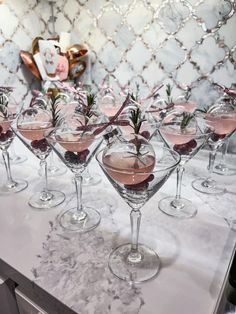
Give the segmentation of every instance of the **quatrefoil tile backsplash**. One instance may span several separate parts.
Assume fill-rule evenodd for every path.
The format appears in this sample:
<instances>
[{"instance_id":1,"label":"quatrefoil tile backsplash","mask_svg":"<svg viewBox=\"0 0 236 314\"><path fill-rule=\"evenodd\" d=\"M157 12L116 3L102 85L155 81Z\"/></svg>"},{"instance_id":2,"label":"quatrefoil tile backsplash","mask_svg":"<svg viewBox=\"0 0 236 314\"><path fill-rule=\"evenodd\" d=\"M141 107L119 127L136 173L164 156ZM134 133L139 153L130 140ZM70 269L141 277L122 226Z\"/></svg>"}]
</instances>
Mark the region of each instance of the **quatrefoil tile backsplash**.
<instances>
[{"instance_id":1,"label":"quatrefoil tile backsplash","mask_svg":"<svg viewBox=\"0 0 236 314\"><path fill-rule=\"evenodd\" d=\"M141 94L145 95L158 83L171 83L176 96L182 93L189 85L192 89L192 97L202 106L213 103L219 96L219 91L211 84L215 82L229 86L236 82L236 38L235 34L236 24L236 5L234 0L117 0L110 1L103 0L57 0L54 6L54 10L56 18L55 25L56 32L67 31L72 33L72 43L84 43L89 47L92 65L89 81L97 89L107 74L111 74L111 80L115 87L133 86L139 82ZM37 85L35 79L27 73L19 58L19 50L30 50L32 39L37 36L49 37L53 30L52 23L50 1L42 0L6 0L0 6L0 84L15 86L14 96L20 101L29 97L29 89Z\"/></svg>"}]
</instances>

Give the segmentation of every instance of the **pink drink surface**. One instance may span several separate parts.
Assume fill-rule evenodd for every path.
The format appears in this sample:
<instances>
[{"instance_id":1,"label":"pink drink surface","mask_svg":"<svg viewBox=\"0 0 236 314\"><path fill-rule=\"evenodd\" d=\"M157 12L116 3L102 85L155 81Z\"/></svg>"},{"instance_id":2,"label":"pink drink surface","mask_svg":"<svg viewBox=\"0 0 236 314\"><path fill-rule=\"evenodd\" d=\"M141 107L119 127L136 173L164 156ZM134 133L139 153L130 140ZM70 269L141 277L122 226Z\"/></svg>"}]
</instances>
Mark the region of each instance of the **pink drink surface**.
<instances>
[{"instance_id":1,"label":"pink drink surface","mask_svg":"<svg viewBox=\"0 0 236 314\"><path fill-rule=\"evenodd\" d=\"M180 129L180 126L170 125L167 126L162 126L160 129L161 134L162 134L166 141L172 143L172 144L176 144L178 145L187 143L195 138L196 130L195 128L188 128Z\"/></svg>"},{"instance_id":2,"label":"pink drink surface","mask_svg":"<svg viewBox=\"0 0 236 314\"><path fill-rule=\"evenodd\" d=\"M76 135L68 133L69 134L63 134L59 136L58 134L57 139L57 140L60 145L65 149L68 151L77 152L81 152L87 149L93 142L95 138L96 137L92 134L86 135L86 134L81 137L81 135Z\"/></svg>"},{"instance_id":3,"label":"pink drink surface","mask_svg":"<svg viewBox=\"0 0 236 314\"><path fill-rule=\"evenodd\" d=\"M134 156L128 153L113 152L109 155L103 157L103 164L105 168L108 173L114 180L123 184L134 185L140 183L144 181L149 177L153 170L155 165L155 157L150 155L140 156L141 157Z\"/></svg>"},{"instance_id":4,"label":"pink drink surface","mask_svg":"<svg viewBox=\"0 0 236 314\"><path fill-rule=\"evenodd\" d=\"M214 129L214 133L221 135L226 135L230 133L236 129L236 112L233 112L229 114L222 114L218 115L208 114L206 115L206 119L209 123Z\"/></svg>"},{"instance_id":5,"label":"pink drink surface","mask_svg":"<svg viewBox=\"0 0 236 314\"><path fill-rule=\"evenodd\" d=\"M11 120L8 120L4 121L0 121L0 125L2 128L2 132L4 132L4 133L8 131L10 129L10 125L12 121Z\"/></svg>"},{"instance_id":6,"label":"pink drink surface","mask_svg":"<svg viewBox=\"0 0 236 314\"><path fill-rule=\"evenodd\" d=\"M27 139L32 141L35 140L40 140L44 138L44 133L52 127L52 124L48 122L46 123L35 123L23 125L22 126L20 125L18 126L18 130L21 134L21 135Z\"/></svg>"},{"instance_id":7,"label":"pink drink surface","mask_svg":"<svg viewBox=\"0 0 236 314\"><path fill-rule=\"evenodd\" d=\"M180 108L184 109L184 111L191 113L193 113L197 106L197 104L195 102L191 101L187 102L189 101L183 101L175 103L175 108Z\"/></svg>"},{"instance_id":8,"label":"pink drink surface","mask_svg":"<svg viewBox=\"0 0 236 314\"><path fill-rule=\"evenodd\" d=\"M102 105L100 109L106 116L111 117L112 117L116 114L119 109L119 107L118 106L110 105L103 105L103 107Z\"/></svg>"}]
</instances>

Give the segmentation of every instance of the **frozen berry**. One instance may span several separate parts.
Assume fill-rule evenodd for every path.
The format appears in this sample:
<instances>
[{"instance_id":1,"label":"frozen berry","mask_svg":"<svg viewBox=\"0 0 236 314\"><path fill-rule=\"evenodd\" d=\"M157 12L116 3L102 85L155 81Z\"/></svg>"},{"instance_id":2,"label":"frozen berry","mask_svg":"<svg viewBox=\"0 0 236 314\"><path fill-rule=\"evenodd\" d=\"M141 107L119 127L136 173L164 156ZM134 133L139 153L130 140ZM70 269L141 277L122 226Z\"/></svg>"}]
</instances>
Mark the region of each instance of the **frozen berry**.
<instances>
[{"instance_id":1,"label":"frozen berry","mask_svg":"<svg viewBox=\"0 0 236 314\"><path fill-rule=\"evenodd\" d=\"M78 161L81 163L85 163L87 158L87 155L88 157L90 151L87 149L81 152L79 152L77 153L78 159Z\"/></svg>"},{"instance_id":2,"label":"frozen berry","mask_svg":"<svg viewBox=\"0 0 236 314\"><path fill-rule=\"evenodd\" d=\"M5 142L7 139L6 134L5 133L1 133L0 136L0 140L1 142Z\"/></svg>"},{"instance_id":3,"label":"frozen berry","mask_svg":"<svg viewBox=\"0 0 236 314\"><path fill-rule=\"evenodd\" d=\"M46 140L47 139L43 139L39 140L35 140L31 142L31 144L32 148L37 149L38 149L42 152L46 152L49 146Z\"/></svg>"},{"instance_id":4,"label":"frozen berry","mask_svg":"<svg viewBox=\"0 0 236 314\"><path fill-rule=\"evenodd\" d=\"M77 156L74 152L68 151L66 151L65 154L65 160L70 163L77 163Z\"/></svg>"},{"instance_id":5,"label":"frozen berry","mask_svg":"<svg viewBox=\"0 0 236 314\"><path fill-rule=\"evenodd\" d=\"M38 147L38 140L33 140L31 143L32 148L33 148L37 149Z\"/></svg>"},{"instance_id":6,"label":"frozen berry","mask_svg":"<svg viewBox=\"0 0 236 314\"><path fill-rule=\"evenodd\" d=\"M46 140L47 139L42 139L38 141L38 147L42 152L46 152L49 146Z\"/></svg>"},{"instance_id":7,"label":"frozen berry","mask_svg":"<svg viewBox=\"0 0 236 314\"><path fill-rule=\"evenodd\" d=\"M189 146L188 148L187 142L186 144L175 144L173 148L173 149L181 155L188 155L191 151L192 150Z\"/></svg>"},{"instance_id":8,"label":"frozen berry","mask_svg":"<svg viewBox=\"0 0 236 314\"><path fill-rule=\"evenodd\" d=\"M151 173L148 177L148 178L141 182L137 184L131 185L126 185L124 186L128 189L143 190L146 190L148 188L149 184L149 182L153 181L154 177L153 173L152 175Z\"/></svg>"},{"instance_id":9,"label":"frozen berry","mask_svg":"<svg viewBox=\"0 0 236 314\"><path fill-rule=\"evenodd\" d=\"M147 131L142 131L140 135L147 139L147 141L150 137L150 133Z\"/></svg>"},{"instance_id":10,"label":"frozen berry","mask_svg":"<svg viewBox=\"0 0 236 314\"><path fill-rule=\"evenodd\" d=\"M13 134L13 132L11 130L7 130L7 132L5 134L8 139L11 138L12 138Z\"/></svg>"},{"instance_id":11,"label":"frozen berry","mask_svg":"<svg viewBox=\"0 0 236 314\"><path fill-rule=\"evenodd\" d=\"M192 139L194 140L192 140L185 144L188 145L189 148L193 149L197 147L197 143L196 140Z\"/></svg>"},{"instance_id":12,"label":"frozen berry","mask_svg":"<svg viewBox=\"0 0 236 314\"><path fill-rule=\"evenodd\" d=\"M215 142L219 141L219 140L224 138L225 136L225 134L222 134L212 133L211 138L211 140Z\"/></svg>"}]
</instances>

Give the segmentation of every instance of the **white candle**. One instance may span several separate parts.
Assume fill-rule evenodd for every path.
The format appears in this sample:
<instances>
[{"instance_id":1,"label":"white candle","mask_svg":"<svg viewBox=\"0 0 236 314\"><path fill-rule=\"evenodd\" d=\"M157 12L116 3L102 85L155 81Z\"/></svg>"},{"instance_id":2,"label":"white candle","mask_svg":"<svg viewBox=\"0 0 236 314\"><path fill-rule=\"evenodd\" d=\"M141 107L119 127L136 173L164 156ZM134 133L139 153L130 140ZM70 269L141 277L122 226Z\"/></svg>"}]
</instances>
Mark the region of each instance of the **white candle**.
<instances>
[{"instance_id":1,"label":"white candle","mask_svg":"<svg viewBox=\"0 0 236 314\"><path fill-rule=\"evenodd\" d=\"M71 34L67 32L61 32L60 37L59 44L60 42L61 52L64 53L65 53L67 48L70 46L71 36Z\"/></svg>"}]
</instances>

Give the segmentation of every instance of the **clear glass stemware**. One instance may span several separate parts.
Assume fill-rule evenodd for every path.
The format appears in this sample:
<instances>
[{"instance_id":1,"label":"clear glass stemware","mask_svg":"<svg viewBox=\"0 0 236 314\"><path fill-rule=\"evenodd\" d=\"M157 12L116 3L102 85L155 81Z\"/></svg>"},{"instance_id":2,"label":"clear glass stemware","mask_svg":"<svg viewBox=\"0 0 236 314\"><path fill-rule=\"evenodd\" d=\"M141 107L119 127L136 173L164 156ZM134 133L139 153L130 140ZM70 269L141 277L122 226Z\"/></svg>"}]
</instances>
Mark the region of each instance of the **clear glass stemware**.
<instances>
[{"instance_id":1,"label":"clear glass stemware","mask_svg":"<svg viewBox=\"0 0 236 314\"><path fill-rule=\"evenodd\" d=\"M233 133L236 128L236 112L233 107L223 102L213 105L203 117L198 117L198 121L202 121L204 120L211 125L215 132L208 138L208 145L210 149L209 155L208 176L205 178L201 178L197 179L192 182L192 187L196 190L203 193L210 194L220 194L225 192L225 188L218 185L216 181L212 178L216 156L217 151Z\"/></svg>"},{"instance_id":2,"label":"clear glass stemware","mask_svg":"<svg viewBox=\"0 0 236 314\"><path fill-rule=\"evenodd\" d=\"M18 117L16 121L12 124L12 128L15 133L22 142L40 161L40 166L44 175L44 187L41 192L36 192L29 200L29 205L34 208L44 210L57 206L65 200L65 196L62 192L48 189L48 180L47 163L46 159L51 151L51 148L48 144L44 137L44 132L52 127L51 117L47 111L40 108L30 108L23 111Z\"/></svg>"},{"instance_id":3,"label":"clear glass stemware","mask_svg":"<svg viewBox=\"0 0 236 314\"><path fill-rule=\"evenodd\" d=\"M12 117L11 112L10 114L6 106L0 106L0 148L2 151L2 155L4 164L6 171L7 176L7 180L0 188L0 194L5 194L16 193L21 191L25 189L28 185L28 183L24 180L18 180L13 179L11 172L10 163L10 159L8 150L14 138L14 134L11 129Z\"/></svg>"},{"instance_id":4,"label":"clear glass stemware","mask_svg":"<svg viewBox=\"0 0 236 314\"><path fill-rule=\"evenodd\" d=\"M168 215L179 218L190 218L196 215L197 209L191 201L181 196L182 177L185 170L185 165L203 146L212 132L208 125L206 124L200 129L194 116L184 111L177 109L168 114L163 121L159 129L159 132L164 142L167 146L180 154L181 160L177 169L177 178L176 195L163 198L158 205L161 211ZM184 121L190 119L186 126L183 125Z\"/></svg>"},{"instance_id":5,"label":"clear glass stemware","mask_svg":"<svg viewBox=\"0 0 236 314\"><path fill-rule=\"evenodd\" d=\"M69 117L53 130L48 132L46 138L51 147L66 166L71 170L74 175L74 180L76 192L76 206L66 210L60 215L59 220L60 225L67 231L78 232L86 232L95 228L100 222L100 213L94 208L86 206L82 202L82 193L83 173L94 155L96 151L102 142L103 138L99 133L96 133L99 128L100 127L87 125L87 126L81 124L84 118L81 114L73 114L69 119Z\"/></svg>"},{"instance_id":6,"label":"clear glass stemware","mask_svg":"<svg viewBox=\"0 0 236 314\"><path fill-rule=\"evenodd\" d=\"M112 145L105 148L97 153L96 158L103 171L115 189L131 208L130 216L131 230L131 239L130 243L122 244L109 254L109 269L117 277L130 283L140 283L154 278L159 273L161 261L156 252L147 246L139 243L139 233L142 215L140 210L147 201L161 188L178 164L179 158L178 154L153 142L151 146L142 136L134 135L121 141L115 141Z\"/></svg>"}]
</instances>

